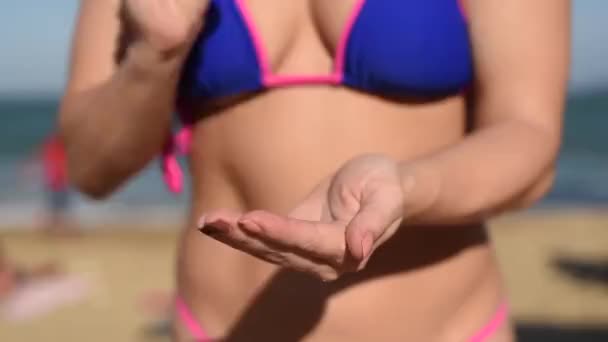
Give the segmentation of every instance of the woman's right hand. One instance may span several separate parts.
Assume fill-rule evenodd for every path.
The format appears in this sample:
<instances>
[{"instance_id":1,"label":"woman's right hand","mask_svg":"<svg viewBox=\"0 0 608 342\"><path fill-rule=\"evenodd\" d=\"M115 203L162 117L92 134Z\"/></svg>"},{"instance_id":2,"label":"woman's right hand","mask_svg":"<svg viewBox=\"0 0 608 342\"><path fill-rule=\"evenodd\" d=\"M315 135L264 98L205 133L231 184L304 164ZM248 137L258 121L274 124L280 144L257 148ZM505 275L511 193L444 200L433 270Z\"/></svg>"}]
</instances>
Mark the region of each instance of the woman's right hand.
<instances>
[{"instance_id":1,"label":"woman's right hand","mask_svg":"<svg viewBox=\"0 0 608 342\"><path fill-rule=\"evenodd\" d=\"M210 0L122 0L121 17L124 33L128 38L129 44L136 43L143 43L157 52L164 54L189 48L191 44L196 38L202 27L205 12Z\"/></svg>"}]
</instances>

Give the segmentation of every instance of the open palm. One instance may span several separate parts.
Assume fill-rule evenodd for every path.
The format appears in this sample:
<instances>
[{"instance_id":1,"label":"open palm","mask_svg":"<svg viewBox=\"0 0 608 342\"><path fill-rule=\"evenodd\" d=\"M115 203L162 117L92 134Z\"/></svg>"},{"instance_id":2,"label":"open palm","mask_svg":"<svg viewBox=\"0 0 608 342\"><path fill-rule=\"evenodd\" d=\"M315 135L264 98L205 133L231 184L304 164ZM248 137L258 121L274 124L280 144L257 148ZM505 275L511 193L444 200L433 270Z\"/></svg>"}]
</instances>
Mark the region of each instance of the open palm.
<instances>
[{"instance_id":1,"label":"open palm","mask_svg":"<svg viewBox=\"0 0 608 342\"><path fill-rule=\"evenodd\" d=\"M394 234L401 221L404 204L404 195L398 174L397 163L386 157L373 155L356 158L347 163L332 176L322 182L287 216L278 215L268 211L254 211L242 214L223 210L206 214L200 225L203 232L222 242L262 259L283 266L314 274L325 280L337 279L341 274L362 269L374 250Z\"/></svg>"}]
</instances>

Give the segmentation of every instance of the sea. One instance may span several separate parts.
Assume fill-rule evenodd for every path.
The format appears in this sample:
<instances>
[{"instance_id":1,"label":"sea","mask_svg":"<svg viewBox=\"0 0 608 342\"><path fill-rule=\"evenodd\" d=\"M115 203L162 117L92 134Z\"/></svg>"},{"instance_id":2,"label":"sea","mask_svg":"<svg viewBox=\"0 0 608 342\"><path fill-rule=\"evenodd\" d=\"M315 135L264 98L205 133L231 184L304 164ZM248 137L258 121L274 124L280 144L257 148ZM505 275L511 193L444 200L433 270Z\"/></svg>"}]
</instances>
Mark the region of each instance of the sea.
<instances>
[{"instance_id":1,"label":"sea","mask_svg":"<svg viewBox=\"0 0 608 342\"><path fill-rule=\"evenodd\" d=\"M59 96L39 95L20 96L0 96L0 225L22 225L30 223L44 211L44 195L40 181L40 172L24 172L33 161L43 139L54 131ZM608 88L602 91L569 94L565 119L564 139L557 167L557 178L553 191L534 208L569 207L608 207ZM145 221L154 223L173 222L180 219L187 207L189 197L188 186L183 194L176 196L167 192L162 181L157 159L108 200L101 202L92 201L74 193L74 211L82 218L106 222L118 218L123 221L128 218L141 222Z\"/></svg>"}]
</instances>

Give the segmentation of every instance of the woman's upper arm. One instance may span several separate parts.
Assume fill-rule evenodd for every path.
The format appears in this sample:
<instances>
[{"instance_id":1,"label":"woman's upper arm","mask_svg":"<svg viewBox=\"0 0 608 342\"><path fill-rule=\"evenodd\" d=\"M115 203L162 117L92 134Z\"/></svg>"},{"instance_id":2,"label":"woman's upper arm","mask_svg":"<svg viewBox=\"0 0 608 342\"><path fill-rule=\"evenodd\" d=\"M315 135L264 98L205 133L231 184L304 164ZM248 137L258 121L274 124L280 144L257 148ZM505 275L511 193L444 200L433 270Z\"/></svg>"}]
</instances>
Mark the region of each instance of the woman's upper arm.
<instances>
[{"instance_id":1,"label":"woman's upper arm","mask_svg":"<svg viewBox=\"0 0 608 342\"><path fill-rule=\"evenodd\" d=\"M66 86L65 95L67 99L72 95L77 95L102 83L111 77L115 69L115 55L118 45L118 38L120 23L118 14L121 0L81 0L72 40L71 56L68 71L68 81Z\"/></svg>"},{"instance_id":2,"label":"woman's upper arm","mask_svg":"<svg viewBox=\"0 0 608 342\"><path fill-rule=\"evenodd\" d=\"M475 128L506 119L514 119L522 120L544 131L559 141L563 109L569 69L570 33L570 0L464 0L469 20L476 74L475 95Z\"/></svg>"}]
</instances>

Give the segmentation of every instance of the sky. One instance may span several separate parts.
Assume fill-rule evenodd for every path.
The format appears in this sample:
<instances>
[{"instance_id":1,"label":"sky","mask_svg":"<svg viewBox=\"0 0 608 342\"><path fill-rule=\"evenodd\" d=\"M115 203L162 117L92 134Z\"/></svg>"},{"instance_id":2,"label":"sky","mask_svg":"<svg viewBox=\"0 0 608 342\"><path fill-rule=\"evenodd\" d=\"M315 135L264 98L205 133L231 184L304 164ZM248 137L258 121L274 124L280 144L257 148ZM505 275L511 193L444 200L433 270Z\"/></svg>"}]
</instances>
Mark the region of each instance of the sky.
<instances>
[{"instance_id":1,"label":"sky","mask_svg":"<svg viewBox=\"0 0 608 342\"><path fill-rule=\"evenodd\" d=\"M72 29L79 0L2 0L2 11L0 11L0 46L2 50L0 54L0 93L59 93L65 81L67 59ZM572 90L583 90L608 86L608 0L573 0L573 59L571 85Z\"/></svg>"}]
</instances>

